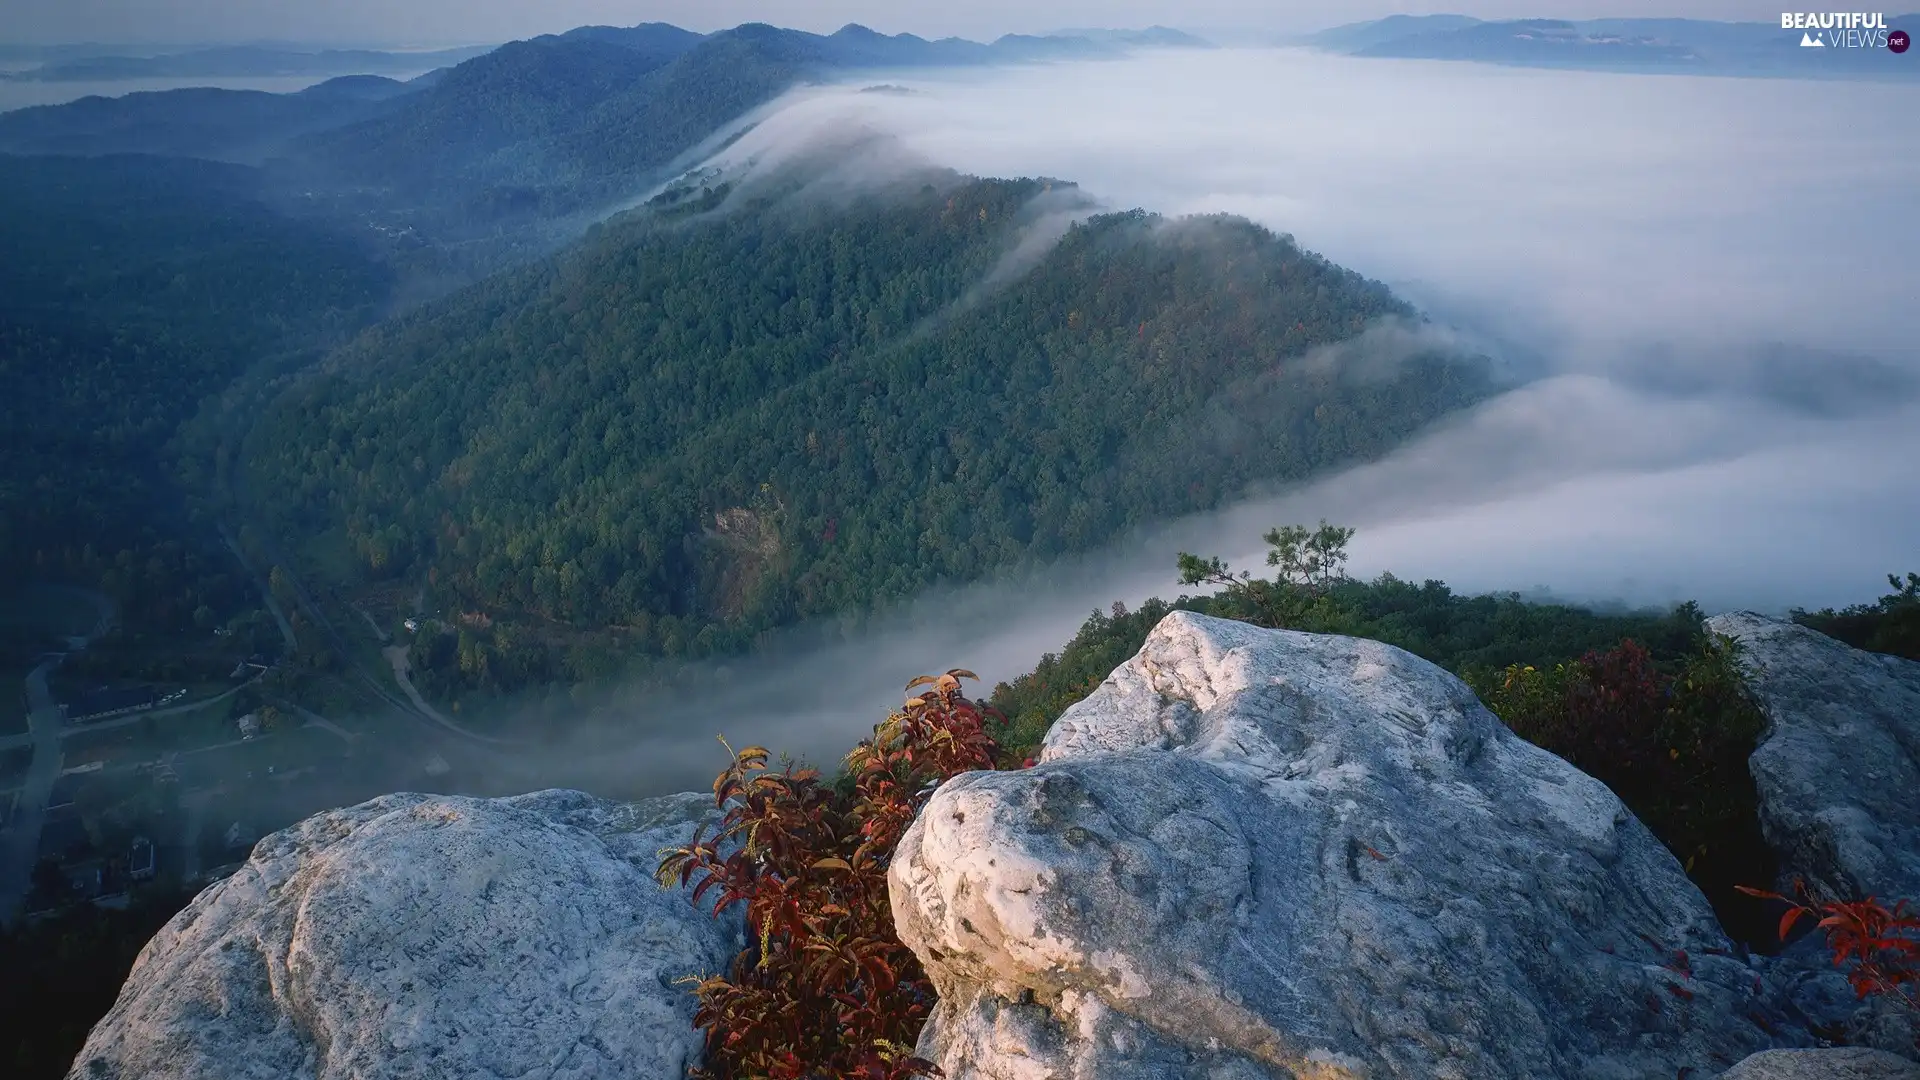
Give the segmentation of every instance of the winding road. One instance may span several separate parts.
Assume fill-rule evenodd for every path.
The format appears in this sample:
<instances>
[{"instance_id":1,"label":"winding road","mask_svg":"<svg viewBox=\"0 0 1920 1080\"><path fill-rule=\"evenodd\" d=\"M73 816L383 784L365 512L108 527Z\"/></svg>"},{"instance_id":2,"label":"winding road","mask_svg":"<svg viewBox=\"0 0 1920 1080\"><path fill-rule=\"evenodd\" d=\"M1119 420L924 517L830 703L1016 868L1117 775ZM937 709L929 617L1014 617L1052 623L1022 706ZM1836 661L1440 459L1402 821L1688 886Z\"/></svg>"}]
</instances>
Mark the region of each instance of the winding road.
<instances>
[{"instance_id":1,"label":"winding road","mask_svg":"<svg viewBox=\"0 0 1920 1080\"><path fill-rule=\"evenodd\" d=\"M395 680L419 713L451 732L467 739L482 743L501 746L514 745L511 741L483 735L463 727L441 713L426 701L411 680L409 650L404 644L385 647L382 652L389 662Z\"/></svg>"},{"instance_id":2,"label":"winding road","mask_svg":"<svg viewBox=\"0 0 1920 1080\"><path fill-rule=\"evenodd\" d=\"M484 735L462 726L428 704L410 680L407 646L387 645L382 652L405 699L394 696L377 678L354 659L354 651L344 637L309 594L300 580L288 570L288 562L276 547L269 546L265 556L278 562L282 574L304 619L331 641L336 653L352 670L369 690L400 712L460 738L478 747L507 747L517 745L517 741ZM292 627L276 602L268 578L262 575L246 557L232 533L222 525L219 533L235 556L254 578L287 639L290 653L295 646ZM362 613L378 637L380 633L378 625Z\"/></svg>"}]
</instances>

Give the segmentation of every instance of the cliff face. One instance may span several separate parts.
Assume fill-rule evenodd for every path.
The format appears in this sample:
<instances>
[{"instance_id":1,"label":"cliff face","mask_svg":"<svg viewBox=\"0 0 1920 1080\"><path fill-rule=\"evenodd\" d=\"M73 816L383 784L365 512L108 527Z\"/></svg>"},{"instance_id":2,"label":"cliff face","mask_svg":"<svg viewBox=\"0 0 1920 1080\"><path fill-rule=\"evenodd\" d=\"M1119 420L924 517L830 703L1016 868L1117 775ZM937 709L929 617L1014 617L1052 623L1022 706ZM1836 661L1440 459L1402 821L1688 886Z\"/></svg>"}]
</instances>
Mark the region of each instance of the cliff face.
<instances>
[{"instance_id":1,"label":"cliff face","mask_svg":"<svg viewBox=\"0 0 1920 1080\"><path fill-rule=\"evenodd\" d=\"M606 804L576 792L543 792L499 801L400 794L317 816L260 841L242 870L206 890L146 946L111 1012L96 1027L72 1067L74 1080L381 1080L385 1078L520 1078L682 1077L701 1050L690 997L674 979L722 969L740 946L738 923L714 922L651 879L660 847L685 842L710 796L679 796L626 806Z\"/></svg>"},{"instance_id":2,"label":"cliff face","mask_svg":"<svg viewBox=\"0 0 1920 1080\"><path fill-rule=\"evenodd\" d=\"M937 791L901 845L889 879L897 927L936 980L942 998L919 1046L953 1080L1281 1080L1707 1079L1768 1048L1813 1046L1812 1029L1836 1026L1880 1047L1910 1053L1912 1029L1883 1007L1861 1007L1812 941L1777 960L1749 959L1729 942L1675 860L1602 784L1511 735L1456 678L1406 653L1371 641L1271 631L1177 612L1101 688L1056 723L1035 769L962 775ZM448 1077L680 1079L700 1048L683 976L721 971L741 945L738 921L717 923L650 877L660 848L682 842L713 804L702 794L617 806L569 791L495 800L398 795L316 817L261 841L241 872L207 890L151 943L76 1062L71 1080ZM1888 663L1773 621L1738 615L1715 624L1739 639L1772 725L1754 760L1770 834L1790 868L1850 882L1894 886L1915 863L1920 801L1911 798L1920 665ZM1911 1063L1852 1052L1755 1056L1734 1076L1914 1078Z\"/></svg>"}]
</instances>

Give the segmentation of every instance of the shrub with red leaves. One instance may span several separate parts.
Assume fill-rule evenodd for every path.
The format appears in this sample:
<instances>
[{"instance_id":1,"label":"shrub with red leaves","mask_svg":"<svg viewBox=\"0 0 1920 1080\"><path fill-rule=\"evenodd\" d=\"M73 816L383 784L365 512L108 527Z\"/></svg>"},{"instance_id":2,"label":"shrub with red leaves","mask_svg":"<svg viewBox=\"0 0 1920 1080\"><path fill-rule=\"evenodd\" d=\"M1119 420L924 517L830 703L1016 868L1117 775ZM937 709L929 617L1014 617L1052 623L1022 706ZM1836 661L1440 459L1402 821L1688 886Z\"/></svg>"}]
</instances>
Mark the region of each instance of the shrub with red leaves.
<instances>
[{"instance_id":1,"label":"shrub with red leaves","mask_svg":"<svg viewBox=\"0 0 1920 1080\"><path fill-rule=\"evenodd\" d=\"M908 683L912 696L845 759L847 783L827 784L816 770L788 765L776 773L767 768L767 749L742 749L714 784L716 804L725 812L712 832L702 828L687 846L664 852L659 872L663 885L693 885L695 902L711 897L715 913L743 903L750 941L727 975L698 979L696 1024L707 1032L705 1064L692 1075L707 1080L896 1080L940 1074L936 1067L910 1053L935 997L915 955L896 938L886 884L887 867L895 847L934 787L961 772L992 768L1000 750L987 730L997 713L960 695L960 679L975 677L958 669Z\"/></svg>"},{"instance_id":2,"label":"shrub with red leaves","mask_svg":"<svg viewBox=\"0 0 1920 1080\"><path fill-rule=\"evenodd\" d=\"M1825 931L1834 966L1845 968L1850 984L1859 998L1880 994L1893 996L1920 1012L1920 918L1909 913L1907 899L1898 900L1890 910L1872 896L1858 901L1824 901L1814 898L1803 881L1795 881L1795 897L1745 886L1737 887L1746 895L1787 904L1777 931L1784 942L1797 922L1806 916L1817 919L1817 928Z\"/></svg>"}]
</instances>

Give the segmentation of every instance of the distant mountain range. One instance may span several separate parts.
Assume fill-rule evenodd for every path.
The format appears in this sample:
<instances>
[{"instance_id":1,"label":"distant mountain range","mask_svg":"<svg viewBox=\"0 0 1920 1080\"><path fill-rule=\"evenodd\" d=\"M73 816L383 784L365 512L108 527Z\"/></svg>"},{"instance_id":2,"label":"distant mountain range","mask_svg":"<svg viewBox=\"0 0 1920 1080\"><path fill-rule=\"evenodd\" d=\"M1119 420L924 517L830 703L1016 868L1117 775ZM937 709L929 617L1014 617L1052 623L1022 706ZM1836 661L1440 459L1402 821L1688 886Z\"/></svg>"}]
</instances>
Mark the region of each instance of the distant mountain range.
<instances>
[{"instance_id":1,"label":"distant mountain range","mask_svg":"<svg viewBox=\"0 0 1920 1080\"><path fill-rule=\"evenodd\" d=\"M162 78L233 78L341 74L406 75L452 66L495 50L495 44L429 51L390 51L367 49L314 49L274 44L217 46L155 53L110 45L0 46L0 60L37 61L39 66L16 72L0 72L0 78L30 81L126 81ZM1058 31L1044 36L1007 35L988 45L955 38L930 41L909 35L888 38L856 25L831 36L842 62L855 60L862 51L873 53L869 59L884 63L971 63L1003 61L1017 56L1052 57L1092 54L1139 47L1208 47L1208 41L1161 25L1139 30L1083 29ZM553 37L569 42L596 42L645 51L690 47L704 35L657 23L633 27L585 26Z\"/></svg>"},{"instance_id":2,"label":"distant mountain range","mask_svg":"<svg viewBox=\"0 0 1920 1080\"><path fill-rule=\"evenodd\" d=\"M199 158L257 167L260 193L304 214L320 214L442 252L460 250L464 275L540 250L591 216L664 180L678 155L796 85L850 72L1118 57L1138 48L1205 44L1166 28L1002 37L990 43L884 34L853 24L827 36L754 23L707 35L652 22L632 27L590 26L502 45L404 82L372 72L335 78L291 95L211 88L125 94L0 113L0 154L101 156L134 153ZM178 72L220 57L292 65L277 48L196 52L141 60L149 73L169 63ZM311 62L387 64L402 54L339 51L311 54ZM63 71L95 62L68 56L56 61Z\"/></svg>"},{"instance_id":3,"label":"distant mountain range","mask_svg":"<svg viewBox=\"0 0 1920 1080\"><path fill-rule=\"evenodd\" d=\"M1162 26L1155 25L1141 30L1123 30L1080 28L1058 30L1046 36L1056 38L1082 38L1099 43L1132 47L1217 48L1215 43L1194 34Z\"/></svg>"},{"instance_id":4,"label":"distant mountain range","mask_svg":"<svg viewBox=\"0 0 1920 1080\"><path fill-rule=\"evenodd\" d=\"M376 75L353 75L332 79L296 93L279 94L260 91L200 88L132 93L117 97L90 96L73 102L0 113L0 152L33 155L157 154L256 165L312 132L359 122L386 111L388 101L426 88Z\"/></svg>"},{"instance_id":5,"label":"distant mountain range","mask_svg":"<svg viewBox=\"0 0 1920 1080\"><path fill-rule=\"evenodd\" d=\"M1815 78L1920 78L1920 54L1898 55L1883 47L1802 47L1802 34L1767 23L1732 23L1682 19L1603 19L1580 21L1541 19L1485 21L1462 15L1400 16L1340 26L1304 37L1301 43L1354 56L1472 61L1523 66L1715 75ZM1889 18L1890 28L1920 29L1920 14Z\"/></svg>"},{"instance_id":6,"label":"distant mountain range","mask_svg":"<svg viewBox=\"0 0 1920 1080\"><path fill-rule=\"evenodd\" d=\"M229 46L153 56L100 55L55 57L32 69L1 77L34 81L108 81L165 78L226 78L311 75L416 73L433 68L451 66L493 50L491 45L425 52L392 52L368 50L330 50L310 51L249 46Z\"/></svg>"}]
</instances>

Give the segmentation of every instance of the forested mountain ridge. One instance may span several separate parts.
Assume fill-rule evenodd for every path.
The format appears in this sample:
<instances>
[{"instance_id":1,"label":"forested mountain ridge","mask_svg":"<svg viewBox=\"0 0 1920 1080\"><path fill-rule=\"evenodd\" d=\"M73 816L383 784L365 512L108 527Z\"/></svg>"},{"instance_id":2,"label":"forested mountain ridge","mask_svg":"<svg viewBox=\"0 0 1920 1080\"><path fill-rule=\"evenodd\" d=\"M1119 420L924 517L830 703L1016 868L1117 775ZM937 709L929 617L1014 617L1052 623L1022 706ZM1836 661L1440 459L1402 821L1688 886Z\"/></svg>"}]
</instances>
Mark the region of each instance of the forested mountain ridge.
<instances>
[{"instance_id":1,"label":"forested mountain ridge","mask_svg":"<svg viewBox=\"0 0 1920 1080\"><path fill-rule=\"evenodd\" d=\"M991 45L955 39L929 41L910 35L887 36L853 24L829 36L753 23L702 36L657 23L628 29L591 28L515 42L452 69L400 109L300 140L285 151L288 182L311 184L316 176L364 201L371 193L386 202L433 205L432 225L454 230L509 221L547 218L600 208L639 192L671 162L726 125L798 84L845 70L1026 61L1060 55L1114 55L1118 48L1075 38L1003 39Z\"/></svg>"},{"instance_id":2,"label":"forested mountain ridge","mask_svg":"<svg viewBox=\"0 0 1920 1080\"><path fill-rule=\"evenodd\" d=\"M411 73L455 64L490 50L491 46L476 46L421 52L390 52L362 49L308 49L254 45L230 45L145 56L110 55L74 56L51 59L36 68L11 73L11 78L36 81L84 81L103 82L122 79L249 77L304 75Z\"/></svg>"},{"instance_id":3,"label":"forested mountain ridge","mask_svg":"<svg viewBox=\"0 0 1920 1080\"><path fill-rule=\"evenodd\" d=\"M332 79L294 94L212 87L139 92L113 97L89 96L67 104L29 107L0 114L0 152L24 155L79 155L158 154L257 165L280 153L289 142L303 135L365 120L397 107L396 99L420 88L374 75Z\"/></svg>"},{"instance_id":4,"label":"forested mountain ridge","mask_svg":"<svg viewBox=\"0 0 1920 1080\"><path fill-rule=\"evenodd\" d=\"M997 292L980 293L1049 184L949 178L911 193L862 196L850 205L767 200L691 220L647 214L606 228L573 253L482 284L374 329L264 414L246 448L260 509L288 533L331 533L352 549L363 576L427 576L448 600L503 616L630 628L641 650L672 655L729 650L763 629L906 597L930 584L1101 545L1132 525L1217 505L1253 482L1288 479L1385 450L1422 425L1486 392L1477 364L1431 357L1373 381L1287 362L1314 346L1350 338L1372 320L1413 314L1385 289L1238 218L1164 221L1140 212L1097 216L1076 226L1030 270Z\"/></svg>"},{"instance_id":5,"label":"forested mountain ridge","mask_svg":"<svg viewBox=\"0 0 1920 1080\"><path fill-rule=\"evenodd\" d=\"M129 565L112 577L152 598L176 591L177 569L163 564L186 556L160 538L178 539L179 496L168 481L164 449L197 406L258 360L279 350L305 347L350 333L376 317L390 287L390 273L359 245L315 224L284 219L259 202L253 170L203 161L138 157L89 159L0 157L0 306L0 488L0 586L39 576L106 583L101 567L118 557ZM142 597L114 588L128 616L141 613ZM182 594L166 602L176 616L195 610L198 601Z\"/></svg>"},{"instance_id":6,"label":"forested mountain ridge","mask_svg":"<svg viewBox=\"0 0 1920 1080\"><path fill-rule=\"evenodd\" d=\"M407 83L371 76L342 77L291 95L207 89L124 95L0 114L0 240L6 243L6 308L0 315L0 387L13 438L0 482L0 545L11 579L55 578L103 586L133 619L150 613L172 628L195 588L180 573L154 569L153 556L177 565L195 545L208 565L226 559L207 518L188 528L184 514L199 500L224 501L229 457L234 397L189 426L201 404L270 357L322 351L383 314L565 246L604 211L658 184L673 159L796 83L859 67L997 63L1055 54L1117 53L1120 45L1045 37L982 43L882 35L855 25L825 36L753 24L708 35L646 23L629 28L591 27L512 44ZM138 578L175 599L153 605L114 584Z\"/></svg>"},{"instance_id":7,"label":"forested mountain ridge","mask_svg":"<svg viewBox=\"0 0 1920 1080\"><path fill-rule=\"evenodd\" d=\"M992 43L881 34L854 24L828 36L753 23L704 35L656 23L624 28L597 26L512 42L405 84L355 83L358 93L307 91L295 95L196 89L94 99L0 114L0 152L47 154L164 153L271 166L280 194L308 211L322 210L344 220L414 230L430 243L518 227L538 231L543 222L607 208L658 181L663 167L722 127L800 83L852 70L1026 62L1054 57L1116 56L1128 48L1182 43L1149 33L1106 40L1061 36L1004 38ZM529 247L551 248L545 240L530 238Z\"/></svg>"}]
</instances>

